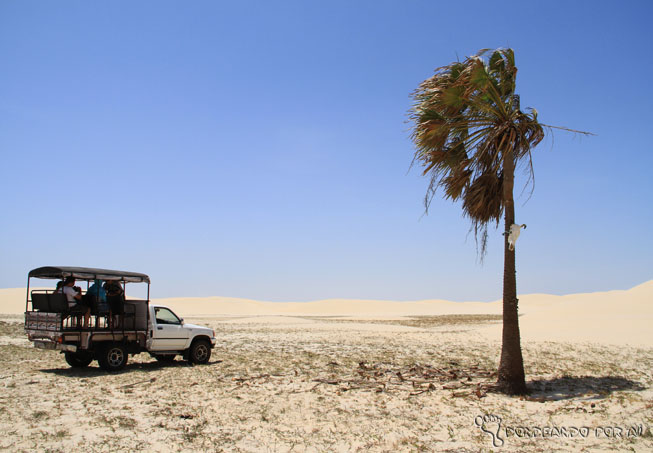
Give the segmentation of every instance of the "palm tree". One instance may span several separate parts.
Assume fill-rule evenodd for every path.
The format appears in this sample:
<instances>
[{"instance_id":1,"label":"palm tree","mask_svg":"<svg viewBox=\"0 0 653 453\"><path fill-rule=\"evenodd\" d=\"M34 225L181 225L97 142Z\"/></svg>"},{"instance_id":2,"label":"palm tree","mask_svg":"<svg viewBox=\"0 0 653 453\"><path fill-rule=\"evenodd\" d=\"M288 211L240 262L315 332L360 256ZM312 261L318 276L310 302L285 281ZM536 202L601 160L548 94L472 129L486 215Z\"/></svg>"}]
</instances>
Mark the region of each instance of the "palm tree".
<instances>
[{"instance_id":1,"label":"palm tree","mask_svg":"<svg viewBox=\"0 0 653 453\"><path fill-rule=\"evenodd\" d=\"M515 87L517 70L512 49L484 50L460 62L456 62L436 69L435 75L421 83L412 94L414 101L410 115L414 125L411 136L416 148L414 160L424 167L424 175L430 175L430 182L425 199L426 211L437 189L442 189L446 199L462 200L463 215L470 218L482 259L485 253L488 237L488 225L494 222L498 226L503 213L505 227L504 240L503 317L502 350L498 373L498 389L509 394L523 394L527 392L520 341L516 282L515 251L509 247L508 238L509 229L515 222L513 190L515 168L522 163L533 176L531 151L543 138L545 125L539 123L535 109L523 113Z\"/></svg>"}]
</instances>

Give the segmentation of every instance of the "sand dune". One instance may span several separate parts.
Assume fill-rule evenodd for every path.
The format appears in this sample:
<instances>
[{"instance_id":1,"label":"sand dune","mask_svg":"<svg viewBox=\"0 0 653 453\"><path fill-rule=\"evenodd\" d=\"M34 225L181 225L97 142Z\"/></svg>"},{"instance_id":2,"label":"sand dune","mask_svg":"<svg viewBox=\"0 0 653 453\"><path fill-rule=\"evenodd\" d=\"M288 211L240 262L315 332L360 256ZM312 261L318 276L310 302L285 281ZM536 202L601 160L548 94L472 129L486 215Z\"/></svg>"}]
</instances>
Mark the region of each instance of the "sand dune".
<instances>
[{"instance_id":1,"label":"sand dune","mask_svg":"<svg viewBox=\"0 0 653 453\"><path fill-rule=\"evenodd\" d=\"M521 332L524 341L581 341L614 344L653 345L653 331L650 327L653 316L653 280L628 290L575 294L560 296L544 294L520 295ZM267 302L244 299L221 297L177 298L155 299L154 302L169 306L182 316L204 317L227 316L250 317L252 322L288 322L287 316L334 316L364 319L378 319L403 317L460 314L501 314L501 301L489 302L453 302L442 300L429 300L405 302L371 300L333 299L309 302ZM0 289L0 313L22 314L25 306L25 289ZM500 338L500 325L478 327L478 333L492 339ZM276 318L263 319L272 316Z\"/></svg>"},{"instance_id":2,"label":"sand dune","mask_svg":"<svg viewBox=\"0 0 653 453\"><path fill-rule=\"evenodd\" d=\"M452 314L492 313L497 312L496 303L473 302L452 302L441 300L434 300L410 302L381 301L377 300L332 299L310 302L262 302L245 299L235 299L215 297L205 298L178 298L156 299L155 302L169 306L194 316L233 315L237 316L248 315L285 315L308 316L369 316L380 317Z\"/></svg>"},{"instance_id":3,"label":"sand dune","mask_svg":"<svg viewBox=\"0 0 653 453\"><path fill-rule=\"evenodd\" d=\"M653 330L650 326L653 321L653 280L627 290L574 294L562 296L543 294L520 295L520 321L522 340L527 341L574 341L626 345L653 345ZM299 303L277 303L215 297L203 298L180 298L155 300L187 316L342 316L360 318L395 318L399 316L425 316L457 314L502 314L502 301L486 302L453 302L442 300L429 300L406 302L336 299ZM479 327L478 332L489 339L499 339L501 334L501 325Z\"/></svg>"},{"instance_id":4,"label":"sand dune","mask_svg":"<svg viewBox=\"0 0 653 453\"><path fill-rule=\"evenodd\" d=\"M520 311L523 315L519 321L523 340L558 341L584 341L613 344L653 345L653 330L651 326L653 319L653 280L628 290L566 295L562 296L542 295L528 295L520 297ZM489 335L494 335L497 327L485 329Z\"/></svg>"},{"instance_id":5,"label":"sand dune","mask_svg":"<svg viewBox=\"0 0 653 453\"><path fill-rule=\"evenodd\" d=\"M0 313L7 314L20 314L24 313L26 304L26 293L25 288L12 288L10 289L0 289Z\"/></svg>"}]
</instances>

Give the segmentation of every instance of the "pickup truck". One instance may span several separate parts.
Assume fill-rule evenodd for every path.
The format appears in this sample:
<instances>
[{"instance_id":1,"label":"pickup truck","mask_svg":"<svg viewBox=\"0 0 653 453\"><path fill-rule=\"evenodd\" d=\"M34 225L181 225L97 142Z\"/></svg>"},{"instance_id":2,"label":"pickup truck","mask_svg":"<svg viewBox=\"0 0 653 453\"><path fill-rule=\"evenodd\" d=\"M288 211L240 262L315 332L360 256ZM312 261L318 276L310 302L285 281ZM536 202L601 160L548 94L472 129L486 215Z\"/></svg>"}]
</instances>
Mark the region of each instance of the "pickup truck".
<instances>
[{"instance_id":1,"label":"pickup truck","mask_svg":"<svg viewBox=\"0 0 653 453\"><path fill-rule=\"evenodd\" d=\"M103 269L58 266L37 268L29 272L28 279L25 318L25 330L30 341L38 348L62 351L69 366L77 368L87 367L94 359L105 371L118 371L124 368L130 355L146 352L161 362L171 362L178 354L193 364L206 364L216 343L215 332L209 328L187 323L168 307L149 303L150 278L146 275L138 273ZM147 283L147 299L126 298L127 283ZM61 282L57 290L30 289L31 278L46 279L57 279ZM78 281L87 281L87 290L71 285ZM66 293L74 294L73 302L69 301ZM111 284L112 291L106 292L107 284Z\"/></svg>"}]
</instances>

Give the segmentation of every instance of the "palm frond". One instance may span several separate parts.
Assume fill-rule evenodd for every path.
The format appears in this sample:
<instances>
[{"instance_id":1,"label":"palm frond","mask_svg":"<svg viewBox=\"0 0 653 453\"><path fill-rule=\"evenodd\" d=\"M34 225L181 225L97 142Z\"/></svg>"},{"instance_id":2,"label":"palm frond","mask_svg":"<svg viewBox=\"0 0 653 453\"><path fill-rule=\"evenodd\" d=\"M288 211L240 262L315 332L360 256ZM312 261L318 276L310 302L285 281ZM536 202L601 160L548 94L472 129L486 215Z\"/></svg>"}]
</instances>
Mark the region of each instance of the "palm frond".
<instances>
[{"instance_id":1,"label":"palm frond","mask_svg":"<svg viewBox=\"0 0 653 453\"><path fill-rule=\"evenodd\" d=\"M514 52L510 49L484 49L462 61L438 68L432 77L422 82L412 94L414 103L409 116L414 124L411 137L416 147L414 161L424 167L424 175L430 175L430 181L425 198L426 211L439 188L445 197L454 201L462 199L463 214L471 219L477 240L481 245L481 256L484 252L488 223L500 221L504 206L502 178L504 159L509 156L516 164L524 160L532 174L531 149L544 138L544 127L537 121L537 110L521 112L518 97L515 93L517 69L515 65Z\"/></svg>"}]
</instances>

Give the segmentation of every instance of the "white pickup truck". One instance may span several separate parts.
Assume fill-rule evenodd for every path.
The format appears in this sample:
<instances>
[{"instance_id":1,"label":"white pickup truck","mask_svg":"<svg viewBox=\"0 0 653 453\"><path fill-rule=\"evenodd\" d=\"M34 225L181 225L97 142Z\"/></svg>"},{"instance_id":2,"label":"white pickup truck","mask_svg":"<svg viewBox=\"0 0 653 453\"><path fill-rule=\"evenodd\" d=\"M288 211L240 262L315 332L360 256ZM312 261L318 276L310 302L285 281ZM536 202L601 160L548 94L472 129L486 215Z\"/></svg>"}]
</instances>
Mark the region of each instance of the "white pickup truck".
<instances>
[{"instance_id":1,"label":"white pickup truck","mask_svg":"<svg viewBox=\"0 0 653 453\"><path fill-rule=\"evenodd\" d=\"M59 350L63 352L68 363L73 367L87 367L95 358L103 370L118 371L125 367L129 355L146 352L161 362L173 361L178 354L192 363L203 364L208 362L216 342L215 332L209 328L186 323L168 307L149 303L149 277L144 274L103 269L72 267L42 267L29 271L25 317L25 328L28 338L38 348ZM61 290L30 290L31 278L61 280ZM147 299L128 299L125 292L127 283L147 283ZM72 285L77 281L87 281L86 290ZM73 302L69 302L66 292L74 294ZM64 281L71 290L63 289Z\"/></svg>"}]
</instances>

